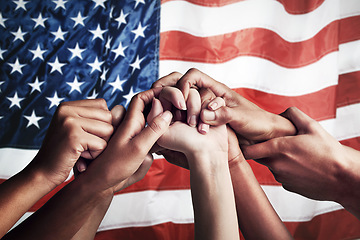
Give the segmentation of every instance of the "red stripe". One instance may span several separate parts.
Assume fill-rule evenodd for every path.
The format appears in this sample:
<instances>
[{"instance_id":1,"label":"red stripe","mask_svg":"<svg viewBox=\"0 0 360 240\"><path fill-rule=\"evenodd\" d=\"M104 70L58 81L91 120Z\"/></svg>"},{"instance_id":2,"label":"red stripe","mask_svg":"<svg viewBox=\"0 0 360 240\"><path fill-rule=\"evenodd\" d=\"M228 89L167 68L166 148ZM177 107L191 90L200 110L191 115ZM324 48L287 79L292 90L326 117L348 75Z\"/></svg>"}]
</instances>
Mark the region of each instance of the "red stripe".
<instances>
[{"instance_id":1,"label":"red stripe","mask_svg":"<svg viewBox=\"0 0 360 240\"><path fill-rule=\"evenodd\" d=\"M302 14L310 12L314 10L320 6L324 1L325 0L298 1L300 0L276 0L282 4L287 12L293 14ZM209 7L219 7L243 1L244 0L192 0L188 0L186 1L197 5ZM173 0L161 0L161 4L165 3L166 2L175 1Z\"/></svg>"},{"instance_id":2,"label":"red stripe","mask_svg":"<svg viewBox=\"0 0 360 240\"><path fill-rule=\"evenodd\" d=\"M360 221L356 219L353 215L344 210L340 210L314 217L311 221L305 222L285 222L285 224L292 236L296 239L338 240L339 239L354 239L360 237ZM97 233L95 240L132 239L146 239L148 240L169 239L173 240L194 239L194 224L184 224L164 223L158 225L147 227L139 227L125 228L102 231ZM245 239L242 236L241 239Z\"/></svg>"},{"instance_id":3,"label":"red stripe","mask_svg":"<svg viewBox=\"0 0 360 240\"><path fill-rule=\"evenodd\" d=\"M325 55L338 49L338 20L323 28L316 36L308 40L300 42L287 42L274 32L267 29L255 28L246 29L228 34L206 37L199 37L188 34L184 32L175 31L163 32L160 36L160 60L177 60L198 62L211 63L222 63L241 56L253 56L267 59L281 66L290 68L301 67L316 62Z\"/></svg>"},{"instance_id":4,"label":"red stripe","mask_svg":"<svg viewBox=\"0 0 360 240\"><path fill-rule=\"evenodd\" d=\"M356 239L360 237L360 221L348 212L345 210L341 210L328 213L317 216L308 222L285 222L285 226L287 227L292 235L296 239L303 240L307 239L326 240L353 239Z\"/></svg>"},{"instance_id":5,"label":"red stripe","mask_svg":"<svg viewBox=\"0 0 360 240\"><path fill-rule=\"evenodd\" d=\"M360 39L360 30L359 32L360 24L360 16L355 16L346 18L340 20L339 37L339 43L341 44Z\"/></svg>"},{"instance_id":6,"label":"red stripe","mask_svg":"<svg viewBox=\"0 0 360 240\"><path fill-rule=\"evenodd\" d=\"M358 72L353 72L345 74L340 75L339 78L337 93L337 100L336 98L337 107L341 107L353 104L360 103L360 71L356 71Z\"/></svg>"},{"instance_id":7,"label":"red stripe","mask_svg":"<svg viewBox=\"0 0 360 240\"><path fill-rule=\"evenodd\" d=\"M293 106L297 107L314 119L319 120L317 121L333 118L336 116L336 109L335 105L336 97L336 86L331 86L318 91L313 93L297 96L283 96L264 92L252 89L244 88L232 89L250 101L253 102L265 110L271 112L278 114L284 111L289 107Z\"/></svg>"},{"instance_id":8,"label":"red stripe","mask_svg":"<svg viewBox=\"0 0 360 240\"><path fill-rule=\"evenodd\" d=\"M148 227L137 227L125 228L110 230L99 232L96 235L95 240L107 240L130 239L136 239L157 240L161 239L166 240L175 240L194 239L194 224L176 224L168 222L169 223L165 223Z\"/></svg>"}]
</instances>

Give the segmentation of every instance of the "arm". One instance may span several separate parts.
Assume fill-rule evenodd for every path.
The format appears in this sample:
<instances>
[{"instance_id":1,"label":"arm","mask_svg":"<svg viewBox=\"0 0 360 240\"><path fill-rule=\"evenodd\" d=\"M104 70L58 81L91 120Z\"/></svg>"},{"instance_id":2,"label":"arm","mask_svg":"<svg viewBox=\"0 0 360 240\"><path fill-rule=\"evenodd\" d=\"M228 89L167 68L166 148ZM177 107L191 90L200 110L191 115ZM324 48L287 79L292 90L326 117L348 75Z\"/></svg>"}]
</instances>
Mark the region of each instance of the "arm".
<instances>
[{"instance_id":1,"label":"arm","mask_svg":"<svg viewBox=\"0 0 360 240\"><path fill-rule=\"evenodd\" d=\"M239 222L239 226L246 240L247 239L292 239L292 237L273 208L267 197L258 182L250 166L244 158L239 148L235 133L231 130L228 131L229 141L229 166L234 190L237 214Z\"/></svg>"},{"instance_id":2,"label":"arm","mask_svg":"<svg viewBox=\"0 0 360 240\"><path fill-rule=\"evenodd\" d=\"M320 124L296 108L290 108L283 114L298 128L298 134L295 136L277 138L250 146L244 146L243 150L245 158L250 159L257 159L258 162L265 165L271 169L277 181L281 182L284 188L288 190L316 200L326 200L335 201L341 204L358 218L360 219L360 152L348 147L342 145L322 128Z\"/></svg>"},{"instance_id":3,"label":"arm","mask_svg":"<svg viewBox=\"0 0 360 240\"><path fill-rule=\"evenodd\" d=\"M165 112L155 118L145 128L145 121L143 113L146 104L150 103L154 96L153 89L135 96L130 104L129 109L123 121L109 141L105 151L98 156L82 174L60 191L39 210L16 228L9 233L5 239L19 239L23 236L34 239L69 239L73 237L86 222L88 217L94 214L93 209L99 207L99 204L109 204L114 193L131 184L135 179L130 177L141 173L143 169L149 168L149 165L144 161L147 157L149 151L158 138L165 132L171 120L171 113ZM71 218L71 224L68 223Z\"/></svg>"},{"instance_id":4,"label":"arm","mask_svg":"<svg viewBox=\"0 0 360 240\"><path fill-rule=\"evenodd\" d=\"M106 142L102 137L109 137L112 132L111 119L110 113L107 109L106 103L102 100L93 100L89 101L78 101L63 103L59 106L53 118L42 146L37 155L25 169L0 185L0 212L5 216L1 222L0 227L0 237L4 235L29 208L35 204L38 200L64 181L68 176L77 159L83 154L84 156L95 155L105 147ZM90 125L96 127L96 131L89 127Z\"/></svg>"},{"instance_id":5,"label":"arm","mask_svg":"<svg viewBox=\"0 0 360 240\"><path fill-rule=\"evenodd\" d=\"M190 69L186 74L182 75L179 73L173 73L160 79L152 85L153 87L176 86L183 92L185 99L189 97L189 92L192 87L196 87L200 89L208 88L214 93L216 97L221 97L225 102L225 106L220 106L215 100L214 104L210 102L207 109L202 111L201 115L201 119L204 123L217 126L228 123L236 133L244 138L240 143L245 144L262 141L277 137L289 135L293 135L296 133L296 129L290 121L282 116L270 113L260 108L223 84L215 80L196 69Z\"/></svg>"},{"instance_id":6,"label":"arm","mask_svg":"<svg viewBox=\"0 0 360 240\"><path fill-rule=\"evenodd\" d=\"M235 209L235 204L230 175L227 160L227 135L225 125L210 128L206 135L200 134L195 127L192 127L185 123L177 121L172 124L167 132L158 140L158 144L162 147L175 151L184 153L190 166L190 178L195 220L195 239L239 239L239 234ZM162 104L155 98L152 110L149 114L148 119L162 112ZM193 94L198 93L194 90Z\"/></svg>"}]
</instances>

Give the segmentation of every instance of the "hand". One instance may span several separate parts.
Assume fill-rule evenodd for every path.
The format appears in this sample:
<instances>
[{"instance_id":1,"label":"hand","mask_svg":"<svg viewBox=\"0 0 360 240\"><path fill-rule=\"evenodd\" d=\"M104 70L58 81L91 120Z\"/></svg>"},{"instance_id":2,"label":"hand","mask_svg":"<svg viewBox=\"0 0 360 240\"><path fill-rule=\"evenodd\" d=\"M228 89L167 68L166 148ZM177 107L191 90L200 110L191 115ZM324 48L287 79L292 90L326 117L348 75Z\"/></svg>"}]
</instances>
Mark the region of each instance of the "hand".
<instances>
[{"instance_id":1,"label":"hand","mask_svg":"<svg viewBox=\"0 0 360 240\"><path fill-rule=\"evenodd\" d=\"M102 99L84 100L61 103L54 115L45 138L42 146L34 160L30 163L29 167L44 174L53 188L61 183L66 179L77 160L81 157L91 159L95 158L104 150L107 145L107 141L113 132L112 117L110 112L107 107L106 102Z\"/></svg>"},{"instance_id":2,"label":"hand","mask_svg":"<svg viewBox=\"0 0 360 240\"><path fill-rule=\"evenodd\" d=\"M195 127L191 127L186 123L179 121L175 121L169 128L169 130L161 137L159 139L157 143L160 146L166 149L184 153L186 155L192 154L200 152L202 154L207 154L210 152L218 152L216 151L227 153L228 149L227 144L227 135L225 126L213 127L207 135L200 134ZM163 112L163 108L162 103L158 100L154 98L152 108L148 116L148 121L151 121L153 117ZM191 90L193 96L194 102L198 101L198 103L193 104L200 106L200 96L197 90ZM162 91L168 91L166 88Z\"/></svg>"},{"instance_id":3,"label":"hand","mask_svg":"<svg viewBox=\"0 0 360 240\"><path fill-rule=\"evenodd\" d=\"M144 109L160 91L160 89L153 89L140 93L133 97L126 114L123 120L110 140L107 147L103 153L93 161L86 171L82 175L88 178L88 182L97 189L106 191L109 190L114 193L122 189L133 182L134 178L138 179L137 176L142 176L150 167L152 160L148 154L150 150L161 135L167 130L172 118L172 114L168 111L166 111L156 117L145 127Z\"/></svg>"},{"instance_id":4,"label":"hand","mask_svg":"<svg viewBox=\"0 0 360 240\"><path fill-rule=\"evenodd\" d=\"M296 108L289 108L283 115L293 122L298 130L297 136L282 137L277 138L261 143L250 146L243 146L243 153L247 159L255 159L260 163L267 166L273 173L277 181L283 184L283 187L288 190L316 200L328 200L339 201L339 197L348 194L346 188L342 182L347 182L350 176L343 175L344 169L348 168L345 156L347 155L343 146L331 136L321 127L319 123L312 119Z\"/></svg>"},{"instance_id":5,"label":"hand","mask_svg":"<svg viewBox=\"0 0 360 240\"><path fill-rule=\"evenodd\" d=\"M190 88L194 87L203 88L209 88L218 97L220 97L225 100L225 106L220 107L215 99L214 102L210 102L207 110L203 110L201 114L201 120L205 123L211 125L220 125L228 123L237 134L242 136L239 140L243 143L247 144L267 140L275 137L287 135L292 135L296 133L295 127L286 119L278 115L270 113L260 108L223 84L218 82L196 69L190 69L184 76L179 73L173 73L162 78L153 84L153 87L176 86L182 91L186 100L189 95Z\"/></svg>"}]
</instances>

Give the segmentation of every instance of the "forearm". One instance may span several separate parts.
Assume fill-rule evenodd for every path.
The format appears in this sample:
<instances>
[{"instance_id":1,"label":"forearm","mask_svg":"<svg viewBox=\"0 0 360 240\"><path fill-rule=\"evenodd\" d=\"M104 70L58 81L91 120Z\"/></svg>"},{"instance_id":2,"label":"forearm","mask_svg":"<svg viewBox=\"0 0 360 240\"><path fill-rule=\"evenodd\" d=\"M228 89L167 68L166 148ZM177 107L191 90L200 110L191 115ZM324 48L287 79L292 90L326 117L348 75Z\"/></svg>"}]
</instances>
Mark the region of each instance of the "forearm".
<instances>
[{"instance_id":1,"label":"forearm","mask_svg":"<svg viewBox=\"0 0 360 240\"><path fill-rule=\"evenodd\" d=\"M337 177L338 181L338 186L334 186L335 189L338 189L337 194L338 199L334 199L338 202L346 209L359 219L360 219L360 158L360 152L352 148L345 146L343 146L345 153L344 155L346 156L341 163L341 167L339 169L339 173Z\"/></svg>"},{"instance_id":2,"label":"forearm","mask_svg":"<svg viewBox=\"0 0 360 240\"><path fill-rule=\"evenodd\" d=\"M211 155L211 157L217 160L216 165L204 164L200 162L211 162L210 156L208 157L203 155L199 157L189 157L190 168L191 188L194 209L195 221L195 239L239 239L239 231L237 225L236 211L230 175L228 165L226 159L226 155L224 161L215 158L218 156Z\"/></svg>"},{"instance_id":3,"label":"forearm","mask_svg":"<svg viewBox=\"0 0 360 240\"><path fill-rule=\"evenodd\" d=\"M26 168L6 181L0 185L0 212L3 217L0 223L0 238L9 231L14 224L40 199L52 190L56 186L52 186L46 182L45 176L33 170L29 167Z\"/></svg>"},{"instance_id":4,"label":"forearm","mask_svg":"<svg viewBox=\"0 0 360 240\"><path fill-rule=\"evenodd\" d=\"M239 162L231 162L230 171L234 190L238 219L240 228L246 240L247 239L292 239L290 234L276 213L256 179L249 164L245 161Z\"/></svg>"},{"instance_id":5,"label":"forearm","mask_svg":"<svg viewBox=\"0 0 360 240\"><path fill-rule=\"evenodd\" d=\"M76 179L61 190L40 209L22 223L8 234L4 239L21 239L25 237L29 239L71 239L85 223L91 215L96 207L104 201L111 201L112 197L112 192L102 191L97 191L96 187L92 186L91 181L89 181L86 174L82 174Z\"/></svg>"}]
</instances>

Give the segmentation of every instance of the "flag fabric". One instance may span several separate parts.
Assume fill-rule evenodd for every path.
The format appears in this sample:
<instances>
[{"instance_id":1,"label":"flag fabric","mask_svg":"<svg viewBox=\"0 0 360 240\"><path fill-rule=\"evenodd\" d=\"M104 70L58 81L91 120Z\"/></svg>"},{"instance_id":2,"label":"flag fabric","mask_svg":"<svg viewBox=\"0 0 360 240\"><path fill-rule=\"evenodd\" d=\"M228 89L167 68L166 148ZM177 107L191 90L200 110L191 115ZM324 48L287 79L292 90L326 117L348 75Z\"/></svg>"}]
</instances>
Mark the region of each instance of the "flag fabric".
<instances>
[{"instance_id":1,"label":"flag fabric","mask_svg":"<svg viewBox=\"0 0 360 240\"><path fill-rule=\"evenodd\" d=\"M291 106L296 106L315 119L331 134L343 144L360 150L360 0L310 0L306 1L286 0L164 0L160 1L144 0L117 1L113 0L56 0L50 1L0 0L0 178L4 181L22 169L35 155L45 134L52 115L60 102L79 99L101 97L106 99L110 108L117 104L127 105L133 95L137 92L148 89L157 78L175 71L184 73L190 68L195 67L228 86L267 111L279 113ZM99 229L96 239L193 239L194 230L189 175L188 171L169 164L161 156L157 157L145 178L116 195ZM360 239L360 222L335 202L315 201L286 191L274 179L268 169L254 162L249 161L257 178L275 209L295 239ZM20 221L29 216L58 190L61 186L33 206Z\"/></svg>"}]
</instances>

